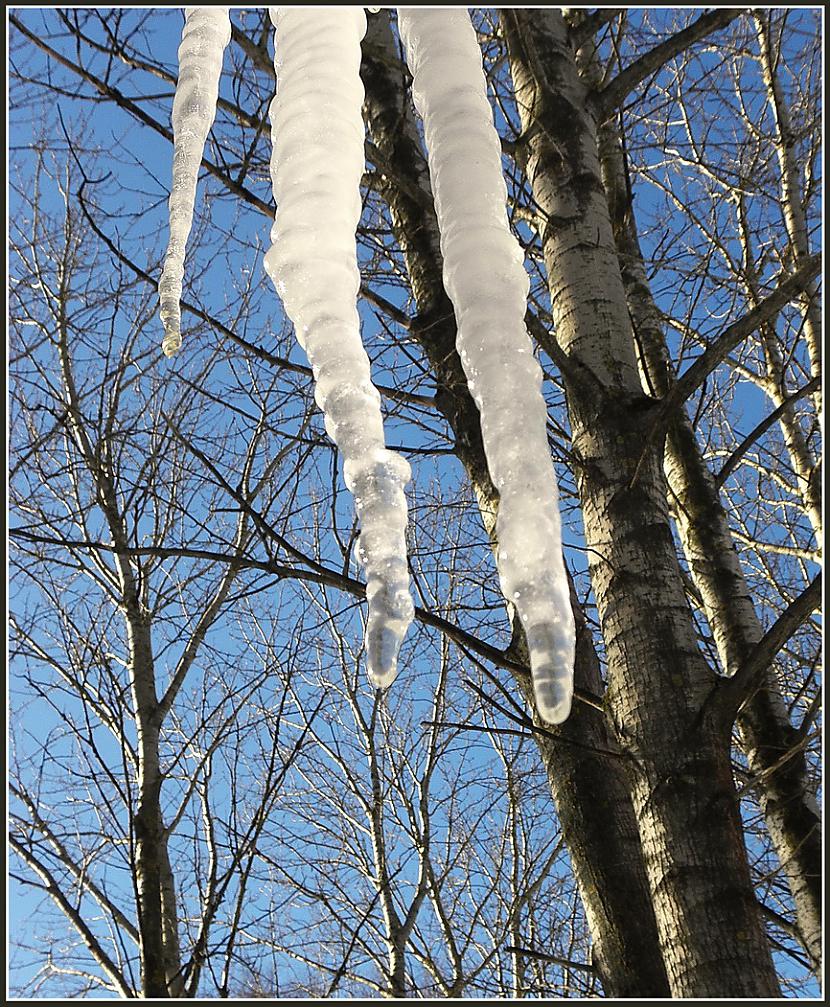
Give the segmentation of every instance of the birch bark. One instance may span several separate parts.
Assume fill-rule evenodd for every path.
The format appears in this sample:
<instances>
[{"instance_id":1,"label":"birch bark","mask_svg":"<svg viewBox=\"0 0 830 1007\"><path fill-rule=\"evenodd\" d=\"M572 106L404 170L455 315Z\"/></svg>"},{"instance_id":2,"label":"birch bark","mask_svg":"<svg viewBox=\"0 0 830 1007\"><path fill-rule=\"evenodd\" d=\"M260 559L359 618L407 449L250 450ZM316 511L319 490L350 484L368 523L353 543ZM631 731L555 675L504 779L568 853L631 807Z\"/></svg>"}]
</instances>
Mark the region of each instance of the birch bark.
<instances>
[{"instance_id":1,"label":"birch bark","mask_svg":"<svg viewBox=\"0 0 830 1007\"><path fill-rule=\"evenodd\" d=\"M568 722L552 731L556 738L536 737L571 858L594 944L594 958L608 996L667 996L668 986L646 881L635 817L620 760L601 753L616 748L598 711L576 701ZM372 141L383 159L384 189L397 239L403 250L418 314L412 330L429 361L438 384L436 400L452 431L455 450L472 483L486 531L494 542L498 495L489 475L481 435L480 420L455 349L455 321L452 306L444 290L439 236L427 169L411 107L406 99L404 71L395 40L385 17L369 18L361 74L366 91L364 111ZM603 686L591 634L581 613L575 609L577 636L575 679L577 687L601 696ZM514 658L528 659L521 629L515 621ZM530 678L514 677L530 709L534 709Z\"/></svg>"},{"instance_id":2,"label":"birch bark","mask_svg":"<svg viewBox=\"0 0 830 1007\"><path fill-rule=\"evenodd\" d=\"M716 483L704 459L686 411L682 410L668 430L664 463L673 515L693 580L699 592L725 675L734 675L764 634L739 559ZM804 752L791 752L797 739L773 671L769 670L762 687L749 699L738 716L738 726L751 771L757 777L766 824L792 893L803 943L817 970L821 962L821 822L818 808L808 783ZM599 145L603 175L626 294L634 327L644 387L659 398L667 394L676 376L669 361L661 316L653 299L637 234L636 219L628 188L619 131L613 119L600 128Z\"/></svg>"},{"instance_id":3,"label":"birch bark","mask_svg":"<svg viewBox=\"0 0 830 1007\"><path fill-rule=\"evenodd\" d=\"M561 13L510 11L501 14L522 125L527 174L535 200L557 337L567 356L594 375L591 381L564 374L593 584L608 661L607 709L623 748L631 757L629 778L661 944L673 997L777 996L778 986L752 888L729 757L730 724L723 722L712 699L718 684L698 649L672 537L660 443L650 439L655 401L642 393L630 319L598 157L597 126L589 91L578 72Z\"/></svg>"}]
</instances>

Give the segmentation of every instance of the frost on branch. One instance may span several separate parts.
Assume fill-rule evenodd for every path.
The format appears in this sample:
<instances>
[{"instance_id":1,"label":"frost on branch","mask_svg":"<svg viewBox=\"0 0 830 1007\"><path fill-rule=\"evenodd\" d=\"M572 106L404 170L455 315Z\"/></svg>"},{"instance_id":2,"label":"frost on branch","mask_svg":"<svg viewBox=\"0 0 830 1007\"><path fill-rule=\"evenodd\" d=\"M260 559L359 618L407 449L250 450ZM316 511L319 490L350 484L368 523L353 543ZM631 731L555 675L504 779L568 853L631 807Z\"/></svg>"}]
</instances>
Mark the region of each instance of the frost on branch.
<instances>
[{"instance_id":1,"label":"frost on branch","mask_svg":"<svg viewBox=\"0 0 830 1007\"><path fill-rule=\"evenodd\" d=\"M488 467L500 495L497 523L497 562L503 593L515 606L527 636L536 701L541 716L556 724L567 718L572 703L575 632L568 580L563 560L557 486L547 439L547 414L541 391L542 376L524 322L529 284L520 247L509 229L500 145L488 99L480 49L466 9L398 8L399 27L413 81L413 100L422 118L444 262L444 283L455 310L458 331L457 346L472 394L479 408Z\"/></svg>"},{"instance_id":2,"label":"frost on branch","mask_svg":"<svg viewBox=\"0 0 830 1007\"><path fill-rule=\"evenodd\" d=\"M179 52L179 73L172 113L174 140L173 180L169 202L170 237L163 271L159 284L160 314L165 332L162 347L167 357L175 354L181 346L181 317L180 308L186 244L191 228L199 169L208 133L214 120L224 51L232 35L227 7L185 7L185 23Z\"/></svg>"},{"instance_id":3,"label":"frost on branch","mask_svg":"<svg viewBox=\"0 0 830 1007\"><path fill-rule=\"evenodd\" d=\"M404 488L410 477L409 463L385 446L379 395L371 381L369 360L362 343L356 300L360 285L355 236L361 213L360 183L364 167L363 87L360 79L361 41L366 29L366 16L360 7L332 10L269 8L275 31L276 96L271 104L272 144L271 174L277 211L265 264L314 371L316 401L324 413L326 429L344 457L344 480L354 497L361 528L358 557L366 572L369 613L366 632L369 678L376 687L387 688L397 675L397 654L414 612L410 595L405 537L407 512Z\"/></svg>"}]
</instances>

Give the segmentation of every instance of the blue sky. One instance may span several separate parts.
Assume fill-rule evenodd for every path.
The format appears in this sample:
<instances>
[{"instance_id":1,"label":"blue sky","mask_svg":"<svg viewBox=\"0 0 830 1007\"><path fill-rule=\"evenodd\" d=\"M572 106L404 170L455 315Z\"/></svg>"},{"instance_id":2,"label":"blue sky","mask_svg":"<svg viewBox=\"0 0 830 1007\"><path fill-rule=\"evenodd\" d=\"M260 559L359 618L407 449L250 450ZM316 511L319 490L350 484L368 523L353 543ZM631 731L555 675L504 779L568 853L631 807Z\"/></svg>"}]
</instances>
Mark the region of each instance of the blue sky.
<instances>
[{"instance_id":1,"label":"blue sky","mask_svg":"<svg viewBox=\"0 0 830 1007\"><path fill-rule=\"evenodd\" d=\"M34 161L30 146L44 143L57 164L66 160L60 115L73 134L82 131L85 148L96 156L96 171L110 176L92 188L97 203L115 215L111 234L139 266L156 275L166 239L166 209L171 153L169 143L149 129L139 129L131 117L109 103L78 103L67 97L20 109L12 104L10 115L12 154L11 183L25 186ZM281 311L262 268L262 255L268 244L268 221L253 211L239 213L238 201L221 193L212 179L200 186L200 201L188 263L188 295L222 319L235 318L246 300L253 304L238 323L254 343L267 333L276 339L284 328ZM446 494L456 487L463 498L461 468L450 455L428 453L440 441L441 425L435 422L436 438L406 419L389 419L389 442L409 450L415 475L409 494L412 507L430 508L430 487L438 485ZM392 379L384 363L394 364L399 382L404 366L409 370L408 389L427 395L434 390L417 359L404 364L391 336L379 325L376 313L364 304L362 318L377 359L376 380ZM152 35L150 46L155 56L174 69L182 19L179 9L156 10L147 29ZM408 644L406 681L399 679L416 707L428 701L437 637L433 633L430 650L414 652L413 640ZM23 940L40 927L41 901L28 889L15 885L9 903L11 932ZM585 574L585 558L570 474L560 474L565 496L567 561L578 575ZM767 412L768 404L752 383L741 382L732 406L744 434ZM478 599L468 595L466 603L485 605L490 611L488 639L503 646L507 641L496 580L492 575ZM121 73L123 93L128 96L159 95L169 106L173 94L154 76L132 69ZM20 708L21 698L12 682L12 704L19 709L40 739L55 726L53 714L42 703ZM712 289L699 304L697 320L705 333L715 333L722 325L728 292L720 303ZM636 205L642 221L650 223L667 211L657 189L638 183ZM174 365L184 377L198 374L212 336L203 331L192 340L193 360L185 356ZM229 622L221 624L211 638L212 649L230 656L241 654L241 643ZM491 563L481 532L472 524L465 531L472 566ZM215 247L200 244L200 231L223 241L223 250L238 268L237 276L225 274L214 261ZM55 12L29 9L17 12L26 25L49 37ZM670 312L676 287L674 275L662 274L654 280L661 307ZM211 372L219 393L230 395L237 379L230 363L222 363ZM358 612L349 598L344 598L343 632L356 641L361 632ZM351 528L351 504L342 492L335 503L339 527ZM245 184L262 199L270 202L270 184L266 177L248 177ZM292 361L305 364L304 354L286 332L279 347ZM155 317L141 334L147 348L160 343L162 328ZM326 481L331 452L326 452L308 494L315 494ZM47 208L57 213L61 203L55 184L42 191ZM401 288L392 282L375 288L395 303L401 302ZM341 559L333 540L323 538L322 553L333 565ZM283 418L283 432L296 434L299 430L300 410ZM12 966L25 972L35 966L29 952L18 952ZM203 515L196 513L189 532L197 539ZM423 547L441 547L437 529ZM119 316L118 323L126 334L132 319ZM222 84L226 96L233 97L228 73ZM552 404L562 402L558 391L548 388ZM704 67L718 56L706 53L699 58ZM17 204L12 188L10 214L14 218ZM57 82L71 78L53 68ZM473 612L469 624L479 625L479 612ZM435 589L440 594L443 580L436 574ZM245 405L241 398L228 398L228 404ZM165 640L165 645L175 652L175 640ZM581 590L587 591L586 578L580 575ZM35 604L34 595L24 598L24 604ZM46 70L36 59L29 66ZM815 992L807 982L803 995ZM654 249L644 240L646 255ZM319 415L314 429L323 430ZM286 597L300 600L286 588Z\"/></svg>"}]
</instances>

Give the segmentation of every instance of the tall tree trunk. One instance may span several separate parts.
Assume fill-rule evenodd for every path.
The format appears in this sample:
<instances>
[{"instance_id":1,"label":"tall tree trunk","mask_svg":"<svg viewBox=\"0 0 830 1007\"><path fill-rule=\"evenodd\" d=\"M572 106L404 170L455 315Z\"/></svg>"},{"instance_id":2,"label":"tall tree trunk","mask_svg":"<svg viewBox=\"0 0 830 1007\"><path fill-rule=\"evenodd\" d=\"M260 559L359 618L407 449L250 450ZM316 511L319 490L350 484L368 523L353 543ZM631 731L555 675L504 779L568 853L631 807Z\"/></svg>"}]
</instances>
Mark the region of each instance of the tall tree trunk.
<instances>
[{"instance_id":1,"label":"tall tree trunk","mask_svg":"<svg viewBox=\"0 0 830 1007\"><path fill-rule=\"evenodd\" d=\"M563 368L593 585L608 659L607 708L622 747L630 754L630 781L663 955L674 997L766 997L780 994L751 882L730 759L731 724L716 701L717 679L700 654L673 541L662 462L663 443L652 437L656 400L642 393L630 320L598 158L597 126L588 88L579 75L561 12L510 10L501 14L522 125L527 174L535 200L557 338L570 363Z\"/></svg>"},{"instance_id":2,"label":"tall tree trunk","mask_svg":"<svg viewBox=\"0 0 830 1007\"><path fill-rule=\"evenodd\" d=\"M805 513L814 530L819 554L823 547L822 508L820 470L808 447L802 428L796 416L793 403L788 403L785 379L785 366L774 322L769 322L759 327L767 372L758 382L777 409L782 409L778 420L784 439L793 472L796 478L796 489L801 497ZM754 307L763 299L762 286L755 264L755 250L752 239L752 231L747 218L744 198L740 193L737 201L738 213L738 232L743 252L742 280L747 292L750 305ZM818 307L818 297L814 282L807 285L813 293L804 315L803 331L808 332L808 318L814 318ZM795 256L800 265L804 259Z\"/></svg>"},{"instance_id":3,"label":"tall tree trunk","mask_svg":"<svg viewBox=\"0 0 830 1007\"><path fill-rule=\"evenodd\" d=\"M608 996L668 996L668 985L645 875L636 821L620 757L602 754L616 749L599 711L576 701L570 719L550 737L536 736L570 855L594 945L594 960ZM499 497L490 479L481 437L480 418L455 349L456 328L453 308L444 290L438 230L427 169L408 97L399 52L386 17L370 18L361 72L366 90L365 114L384 180L384 195L389 205L395 234L403 249L418 313L412 330L430 361L438 387L437 402L452 431L456 453L465 468L477 496L484 526L493 541ZM603 687L590 630L580 612L575 608L578 630L576 686L600 697ZM514 620L514 656L527 661L526 645L518 621ZM516 683L530 708L535 711L530 677L515 676Z\"/></svg>"},{"instance_id":4,"label":"tall tree trunk","mask_svg":"<svg viewBox=\"0 0 830 1007\"><path fill-rule=\"evenodd\" d=\"M124 547L124 555L117 560L123 594L128 637L133 702L138 736L138 785L137 804L133 822L135 870L137 893L143 994L147 997L177 997L183 995L183 984L174 878L169 858L167 833L164 825L161 804L162 777L159 755L160 722L150 627L140 605L136 583L126 557L126 538L119 543L120 531L115 543Z\"/></svg>"},{"instance_id":5,"label":"tall tree trunk","mask_svg":"<svg viewBox=\"0 0 830 1007\"><path fill-rule=\"evenodd\" d=\"M139 725L139 758L138 801L133 825L135 849L135 875L137 888L142 980L144 997L169 997L165 961L164 934L165 930L162 897L160 847L163 835L158 812L161 784L160 775L152 770L158 743L158 731L150 725Z\"/></svg>"},{"instance_id":6,"label":"tall tree trunk","mask_svg":"<svg viewBox=\"0 0 830 1007\"><path fill-rule=\"evenodd\" d=\"M127 634L132 695L138 739L138 792L133 824L136 888L143 996L168 998L181 992L178 928L173 881L161 808L162 777L159 756L159 737L161 721L155 683L155 673L150 624L142 606L138 584L130 562L128 536L119 506L106 439L93 444L88 435L75 382L67 338L67 329L62 314L59 323L59 355L69 424L79 452L94 484L98 507L103 515L113 544L118 586L115 601L123 611ZM62 280L60 304L69 303L65 276Z\"/></svg>"},{"instance_id":7,"label":"tall tree trunk","mask_svg":"<svg viewBox=\"0 0 830 1007\"><path fill-rule=\"evenodd\" d=\"M798 740L779 689L774 671L770 668L763 685L743 706L737 721L751 772L758 779L759 793L768 831L792 892L802 941L817 971L821 962L821 887L822 861L820 813L808 783L805 753L794 747ZM725 674L734 675L764 634L746 582L716 483L704 459L685 408L668 429L664 465L675 522L692 577L703 605ZM634 328L644 385L653 396L666 396L676 376L669 362L661 316L653 299L639 242L620 134L615 121L609 120L600 129L600 153L604 180L628 303Z\"/></svg>"},{"instance_id":8,"label":"tall tree trunk","mask_svg":"<svg viewBox=\"0 0 830 1007\"><path fill-rule=\"evenodd\" d=\"M759 11L754 14L760 51L762 72L770 106L776 122L776 150L781 176L781 206L796 267L810 255L809 237L804 209L802 203L802 190L796 154L796 138L792 129L789 112L775 67L781 54L772 34L772 11ZM822 369L822 339L821 310L816 284L812 283L805 287L803 298L804 337L808 348L812 375L820 377ZM817 415L821 421L822 394L820 387L814 394Z\"/></svg>"}]
</instances>

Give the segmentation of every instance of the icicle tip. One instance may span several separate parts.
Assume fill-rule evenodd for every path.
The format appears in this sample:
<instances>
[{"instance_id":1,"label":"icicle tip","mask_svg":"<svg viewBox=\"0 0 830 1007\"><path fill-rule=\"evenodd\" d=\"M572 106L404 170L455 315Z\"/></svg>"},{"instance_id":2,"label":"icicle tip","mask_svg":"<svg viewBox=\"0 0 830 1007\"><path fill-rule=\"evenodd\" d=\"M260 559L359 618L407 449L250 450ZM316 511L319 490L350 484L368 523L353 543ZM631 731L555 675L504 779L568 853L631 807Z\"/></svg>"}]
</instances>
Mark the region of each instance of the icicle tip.
<instances>
[{"instance_id":1,"label":"icicle tip","mask_svg":"<svg viewBox=\"0 0 830 1007\"><path fill-rule=\"evenodd\" d=\"M370 618L370 624L366 631L367 663L367 674L373 688L385 690L390 687L396 679L398 672L397 659L403 636L377 618L377 625L371 625L375 620Z\"/></svg>"},{"instance_id":2,"label":"icicle tip","mask_svg":"<svg viewBox=\"0 0 830 1007\"><path fill-rule=\"evenodd\" d=\"M182 343L181 333L176 332L168 332L165 336L162 342L161 347L164 354L169 358L174 356L180 350Z\"/></svg>"},{"instance_id":3,"label":"icicle tip","mask_svg":"<svg viewBox=\"0 0 830 1007\"><path fill-rule=\"evenodd\" d=\"M534 689L539 714L543 720L550 724L557 725L565 722L570 715L572 703L572 692L561 684L557 684L547 689Z\"/></svg>"},{"instance_id":4,"label":"icicle tip","mask_svg":"<svg viewBox=\"0 0 830 1007\"><path fill-rule=\"evenodd\" d=\"M563 625L555 620L526 628L534 693L539 714L547 723L562 724L570 715L573 693L574 643L570 619Z\"/></svg>"}]
</instances>

